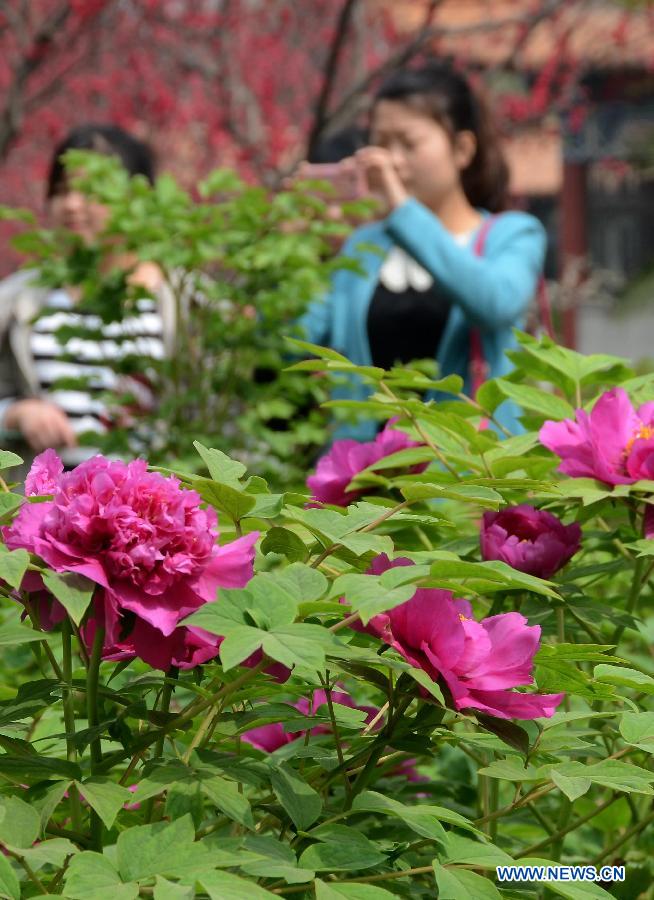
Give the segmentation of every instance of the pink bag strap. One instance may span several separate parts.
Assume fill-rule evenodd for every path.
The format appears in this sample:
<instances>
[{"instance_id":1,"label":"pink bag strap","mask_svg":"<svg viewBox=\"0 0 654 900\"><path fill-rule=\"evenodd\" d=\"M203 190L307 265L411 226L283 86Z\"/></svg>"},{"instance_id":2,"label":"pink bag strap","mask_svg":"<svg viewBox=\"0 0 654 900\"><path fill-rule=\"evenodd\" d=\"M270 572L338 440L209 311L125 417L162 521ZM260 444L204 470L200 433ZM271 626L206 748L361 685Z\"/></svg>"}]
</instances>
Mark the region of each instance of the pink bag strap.
<instances>
[{"instance_id":1,"label":"pink bag strap","mask_svg":"<svg viewBox=\"0 0 654 900\"><path fill-rule=\"evenodd\" d=\"M473 398L488 376L488 365L484 355L481 334L478 329L472 328L470 332L470 356L469 363L472 393ZM541 275L538 282L537 291L537 299L540 323L550 338L554 339L554 334L548 293L545 278ZM484 253L487 236L497 216L492 215L485 218L478 231L473 246L474 255L481 257Z\"/></svg>"}]
</instances>

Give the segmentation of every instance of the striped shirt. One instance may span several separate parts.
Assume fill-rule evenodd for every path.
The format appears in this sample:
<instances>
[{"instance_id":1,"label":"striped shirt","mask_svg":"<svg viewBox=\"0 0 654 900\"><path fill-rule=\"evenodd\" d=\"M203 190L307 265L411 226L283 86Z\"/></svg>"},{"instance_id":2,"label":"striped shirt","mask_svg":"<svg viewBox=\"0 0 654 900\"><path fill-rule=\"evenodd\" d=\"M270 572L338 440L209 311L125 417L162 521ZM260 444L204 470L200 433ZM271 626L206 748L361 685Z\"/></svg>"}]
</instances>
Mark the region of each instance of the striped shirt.
<instances>
[{"instance_id":1,"label":"striped shirt","mask_svg":"<svg viewBox=\"0 0 654 900\"><path fill-rule=\"evenodd\" d=\"M117 411L106 407L107 392L134 397L128 409L144 412L153 408L155 397L151 382L151 362L164 358L163 323L154 300L142 298L135 303L135 314L115 322L103 323L99 316L76 309L74 301L61 289L52 292L38 319L33 324L31 334L31 350L42 395L60 407L68 416L76 435L107 434ZM97 453L92 446L82 446L62 452L62 458L69 467ZM137 370L128 375L116 370L127 357L138 359ZM64 327L72 327L81 332L88 331L88 337L82 333L63 341L57 332Z\"/></svg>"}]
</instances>

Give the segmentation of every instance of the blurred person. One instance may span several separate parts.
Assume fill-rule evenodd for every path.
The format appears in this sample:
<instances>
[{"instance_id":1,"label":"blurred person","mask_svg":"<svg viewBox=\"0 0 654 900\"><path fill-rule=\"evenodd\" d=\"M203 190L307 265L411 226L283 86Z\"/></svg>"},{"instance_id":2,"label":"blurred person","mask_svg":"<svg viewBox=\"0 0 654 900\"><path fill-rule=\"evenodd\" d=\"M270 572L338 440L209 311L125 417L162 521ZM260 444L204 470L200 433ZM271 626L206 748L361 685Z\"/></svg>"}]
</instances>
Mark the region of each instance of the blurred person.
<instances>
[{"instance_id":1,"label":"blurred person","mask_svg":"<svg viewBox=\"0 0 654 900\"><path fill-rule=\"evenodd\" d=\"M448 65L433 63L391 75L382 85L373 102L370 124L370 143L341 164L362 170L370 191L381 201L385 218L359 228L345 244L342 253L358 262L364 273L343 269L335 274L327 297L313 302L301 322L308 341L336 349L358 365L374 365L386 368L420 359L436 359L441 377L455 373L464 378L464 391L473 394L474 367L482 364L488 377L504 376L511 368L504 351L516 345L511 329L521 327L541 276L546 246L546 234L537 219L523 212L507 212L508 173L489 112L466 78ZM375 437L377 423L362 418L354 424L338 423L332 437L366 441ZM364 399L370 391L354 376L334 389L335 399ZM504 428L518 432L518 407L506 401L497 409L496 418Z\"/></svg>"},{"instance_id":2,"label":"blurred person","mask_svg":"<svg viewBox=\"0 0 654 900\"><path fill-rule=\"evenodd\" d=\"M111 365L128 354L142 357L144 369L148 359L161 359L171 347L174 330L172 299L164 288L162 274L156 265L127 258L114 258L106 262L130 270L129 282L144 288L153 297L137 299L133 313L112 323L102 323L97 316L75 309L82 295L79 288L62 285L57 291L39 285L35 270L22 270L0 282L0 440L22 443L33 453L49 448L59 449L68 468L93 454L93 448L78 445L81 434L103 434L111 427L110 414L100 396L105 391L129 392L147 408L154 402L147 378L120 376ZM154 158L150 147L116 126L88 124L73 129L53 151L46 188L47 211L51 226L75 232L86 243L93 243L106 225L108 210L72 185L62 157L70 149L88 150L116 157L130 175L142 175L152 184L154 180ZM63 347L56 332L65 325L93 328L93 337L72 337ZM74 389L62 389L56 384L63 379L73 379Z\"/></svg>"}]
</instances>

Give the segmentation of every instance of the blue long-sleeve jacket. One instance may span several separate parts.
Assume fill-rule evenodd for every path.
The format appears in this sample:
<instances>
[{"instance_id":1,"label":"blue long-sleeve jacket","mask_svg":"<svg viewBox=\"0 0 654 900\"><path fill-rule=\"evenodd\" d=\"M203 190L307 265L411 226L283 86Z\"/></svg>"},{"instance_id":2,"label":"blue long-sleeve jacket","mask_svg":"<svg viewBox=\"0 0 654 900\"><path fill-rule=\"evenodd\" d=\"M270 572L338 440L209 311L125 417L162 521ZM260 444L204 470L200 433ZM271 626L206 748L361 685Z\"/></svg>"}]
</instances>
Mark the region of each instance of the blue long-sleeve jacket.
<instances>
[{"instance_id":1,"label":"blue long-sleeve jacket","mask_svg":"<svg viewBox=\"0 0 654 900\"><path fill-rule=\"evenodd\" d=\"M343 269L336 272L328 295L312 303L301 321L307 340L337 350L358 365L372 365L372 360L367 328L368 310L385 256L394 244L399 245L426 270L451 302L451 309L436 357L441 376L458 373L464 380L464 390L470 391L469 362L471 326L479 329L490 378L507 374L511 365L504 352L516 344L512 329L522 327L530 301L535 295L545 256L546 235L538 220L524 212L508 212L496 217L486 236L483 257L476 256L472 251L476 235L472 235L468 246L460 246L434 215L416 199L409 199L384 220L366 225L354 232L343 248L342 254L358 261L365 274ZM338 423L333 438L374 439L376 422L362 419L354 424ZM365 399L370 391L358 378L351 378L333 389L333 399ZM519 431L518 408L508 401L499 406L496 416L503 426L513 432Z\"/></svg>"}]
</instances>

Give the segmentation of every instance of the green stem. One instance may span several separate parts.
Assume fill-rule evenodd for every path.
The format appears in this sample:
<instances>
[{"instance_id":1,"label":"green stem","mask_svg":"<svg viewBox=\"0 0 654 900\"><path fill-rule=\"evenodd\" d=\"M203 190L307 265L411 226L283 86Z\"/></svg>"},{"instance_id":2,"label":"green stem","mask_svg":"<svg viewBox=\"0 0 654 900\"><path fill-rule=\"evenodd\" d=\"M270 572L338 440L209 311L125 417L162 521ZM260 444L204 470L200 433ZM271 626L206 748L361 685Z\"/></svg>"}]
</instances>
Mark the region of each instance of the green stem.
<instances>
[{"instance_id":1,"label":"green stem","mask_svg":"<svg viewBox=\"0 0 654 900\"><path fill-rule=\"evenodd\" d=\"M634 613L636 608L642 586L643 576L646 560L645 558L637 558L635 561L632 584L626 608L626 612L630 615ZM611 640L613 644L617 645L627 625L619 625L616 629Z\"/></svg>"},{"instance_id":2,"label":"green stem","mask_svg":"<svg viewBox=\"0 0 654 900\"><path fill-rule=\"evenodd\" d=\"M177 667L172 666L166 675L161 693L161 702L159 708L160 711L166 713L169 711L172 694L174 690L173 681L177 679L179 672ZM163 728L156 742L153 756L156 759L162 756L165 743L166 735ZM150 798L144 805L144 821L147 823L151 822L154 808L154 798Z\"/></svg>"},{"instance_id":3,"label":"green stem","mask_svg":"<svg viewBox=\"0 0 654 900\"><path fill-rule=\"evenodd\" d=\"M74 699L72 683L72 634L70 618L66 617L62 624L62 648L63 678L65 685L63 696L64 719L66 734L67 761L77 764L77 753L75 745L75 722ZM72 784L69 789L69 794L71 805L71 814L73 829L78 832L82 832L82 812L80 795L76 785Z\"/></svg>"},{"instance_id":4,"label":"green stem","mask_svg":"<svg viewBox=\"0 0 654 900\"><path fill-rule=\"evenodd\" d=\"M99 672L104 642L105 632L103 627L97 626L95 633L89 664L87 678L87 714L88 726L93 732L99 725L98 693L99 679ZM91 844L96 851L102 852L102 822L95 810L91 809L90 818ZM102 763L102 751L100 734L95 733L90 741L91 774L95 775Z\"/></svg>"},{"instance_id":5,"label":"green stem","mask_svg":"<svg viewBox=\"0 0 654 900\"><path fill-rule=\"evenodd\" d=\"M340 735L335 716L332 697L332 690L329 680L329 671L327 671L324 678L319 674L320 679L324 687L325 691L332 730L336 747L337 758L341 767L345 768L345 762L341 742ZM351 787L346 770L343 775L346 798L348 804L351 793Z\"/></svg>"},{"instance_id":6,"label":"green stem","mask_svg":"<svg viewBox=\"0 0 654 900\"><path fill-rule=\"evenodd\" d=\"M592 864L597 865L612 854L626 842L649 826L654 820L654 811L652 813L623 834L618 840L599 854L592 860Z\"/></svg>"},{"instance_id":7,"label":"green stem","mask_svg":"<svg viewBox=\"0 0 654 900\"><path fill-rule=\"evenodd\" d=\"M564 827L537 843L531 845L518 853L515 858L528 857L552 843L556 843L560 841L569 833L576 830L582 825L593 818L598 815L619 799L619 795L615 794L609 799L598 806L593 808L590 812L570 823L566 823ZM536 807L533 806L532 812L536 813Z\"/></svg>"}]
</instances>

